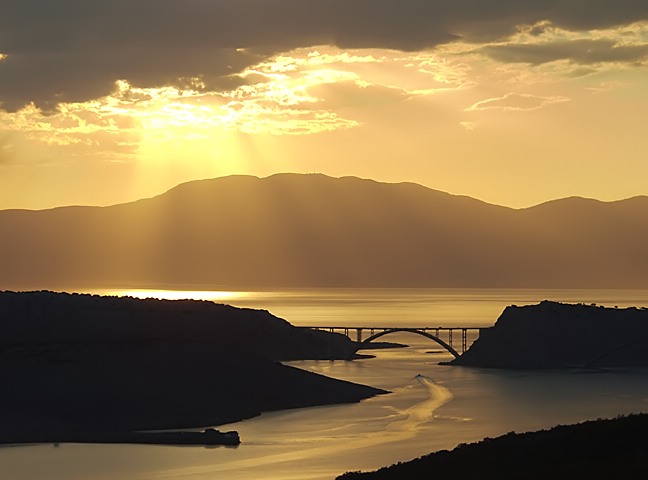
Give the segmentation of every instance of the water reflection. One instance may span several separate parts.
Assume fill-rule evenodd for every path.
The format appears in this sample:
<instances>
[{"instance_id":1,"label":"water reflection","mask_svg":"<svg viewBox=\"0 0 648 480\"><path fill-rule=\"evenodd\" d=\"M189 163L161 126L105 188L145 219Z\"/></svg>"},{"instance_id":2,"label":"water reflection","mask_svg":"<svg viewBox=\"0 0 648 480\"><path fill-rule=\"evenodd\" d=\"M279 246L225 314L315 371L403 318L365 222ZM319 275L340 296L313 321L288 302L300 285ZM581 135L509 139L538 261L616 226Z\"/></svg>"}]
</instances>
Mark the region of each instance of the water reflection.
<instances>
[{"instance_id":1,"label":"water reflection","mask_svg":"<svg viewBox=\"0 0 648 480\"><path fill-rule=\"evenodd\" d=\"M169 300L182 300L187 299L208 301L212 301L218 303L231 303L246 298L249 294L248 292L230 291L215 291L211 290L207 291L173 290L139 289L120 289L118 290L96 290L88 293L95 293L103 295L126 297L131 297L145 299L147 298Z\"/></svg>"},{"instance_id":2,"label":"water reflection","mask_svg":"<svg viewBox=\"0 0 648 480\"><path fill-rule=\"evenodd\" d=\"M648 411L648 370L634 369L613 372L551 371L506 371L444 366L437 363L452 358L433 342L415 335L393 335L386 339L411 345L406 349L376 351L376 358L354 361L304 361L291 364L321 374L382 388L394 392L356 404L276 412L221 428L239 430L243 443L238 449L115 445L66 445L0 449L1 478L12 480L212 480L219 477L231 480L330 480L347 470L372 469L413 458L435 450L452 448L458 444L496 436L512 431L524 431L626 413ZM342 325L349 321L386 322L400 321L420 326L421 319L444 318L459 324L470 319L477 324L492 324L506 304L533 303L546 298L589 303L647 306L646 292L628 291L474 291L371 291L359 292L287 292L278 298L269 293L218 292L219 300L247 307L265 308L297 324L314 323L313 314ZM216 299L216 292L193 292L193 298ZM149 291L129 291L132 296L151 296ZM191 292L178 292L164 298L182 298Z\"/></svg>"},{"instance_id":3,"label":"water reflection","mask_svg":"<svg viewBox=\"0 0 648 480\"><path fill-rule=\"evenodd\" d=\"M311 325L318 324L336 326L354 325L385 326L488 326L493 324L506 306L513 304L521 305L538 303L544 299L572 303L594 303L607 306L648 306L648 290L574 290L502 289L424 289L300 289L280 291L203 291L122 289L118 290L88 290L88 293L127 295L140 298L182 299L188 298L226 303L239 307L265 309L297 325Z\"/></svg>"},{"instance_id":4,"label":"water reflection","mask_svg":"<svg viewBox=\"0 0 648 480\"><path fill-rule=\"evenodd\" d=\"M387 389L394 392L356 404L275 412L223 428L239 430L243 443L238 449L217 449L106 445L71 445L0 449L3 478L14 480L110 480L155 479L212 480L216 478L282 480L330 480L346 470L370 469L416 457L435 450L452 448L458 444L500 435L513 430L523 431L589 419L648 410L648 371L639 369L613 372L584 373L579 371L518 372L443 366L437 362L449 359L448 353L427 354L431 342L421 337L406 336L394 340L414 342L411 348L376 352L376 358L352 362L336 361L300 361L292 364L315 372Z\"/></svg>"}]
</instances>

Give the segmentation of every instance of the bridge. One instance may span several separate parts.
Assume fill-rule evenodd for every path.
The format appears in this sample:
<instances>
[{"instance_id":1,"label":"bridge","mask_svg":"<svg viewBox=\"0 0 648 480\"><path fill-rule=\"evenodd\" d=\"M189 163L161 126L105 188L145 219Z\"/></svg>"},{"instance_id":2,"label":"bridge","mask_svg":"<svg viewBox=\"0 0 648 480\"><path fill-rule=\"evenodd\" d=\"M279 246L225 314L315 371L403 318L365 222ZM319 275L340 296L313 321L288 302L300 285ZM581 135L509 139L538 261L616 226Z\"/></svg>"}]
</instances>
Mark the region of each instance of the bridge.
<instances>
[{"instance_id":1,"label":"bridge","mask_svg":"<svg viewBox=\"0 0 648 480\"><path fill-rule=\"evenodd\" d=\"M298 328L306 328L327 331L333 333L342 333L353 340L352 335L355 331L355 340L358 345L357 351L363 348L372 341L386 335L399 332L406 332L421 335L434 341L456 357L467 350L469 336L474 337L473 342L479 335L479 333L483 327L381 327L359 326L323 326L301 326ZM454 342L460 337L461 344L459 353L454 347ZM369 332L369 336L363 340L363 332Z\"/></svg>"}]
</instances>

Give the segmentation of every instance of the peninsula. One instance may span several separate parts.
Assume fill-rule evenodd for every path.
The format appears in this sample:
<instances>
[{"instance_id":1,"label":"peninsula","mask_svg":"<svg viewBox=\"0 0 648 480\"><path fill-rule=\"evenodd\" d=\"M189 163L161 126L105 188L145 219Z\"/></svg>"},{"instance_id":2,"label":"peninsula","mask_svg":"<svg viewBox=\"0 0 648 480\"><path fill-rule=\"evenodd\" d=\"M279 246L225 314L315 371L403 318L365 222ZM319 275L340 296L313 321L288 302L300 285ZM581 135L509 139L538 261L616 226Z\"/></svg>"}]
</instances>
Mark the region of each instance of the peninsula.
<instances>
[{"instance_id":1,"label":"peninsula","mask_svg":"<svg viewBox=\"0 0 648 480\"><path fill-rule=\"evenodd\" d=\"M492 327L481 329L479 337L461 356L449 362L450 365L518 369L557 368L571 367L586 368L648 366L648 308L608 308L596 305L570 304L544 301L536 305L507 307Z\"/></svg>"},{"instance_id":2,"label":"peninsula","mask_svg":"<svg viewBox=\"0 0 648 480\"><path fill-rule=\"evenodd\" d=\"M0 399L1 443L37 442L43 439L75 440L82 438L109 441L137 431L197 428L226 424L273 410L359 401L385 391L326 377L281 364L279 360L347 358L353 343L343 335L300 329L266 311L236 308L204 301L169 301L43 292L7 292L0 292L0 374L4 392ZM203 444L205 437L183 435L185 440L191 437ZM152 440L130 435L133 440Z\"/></svg>"}]
</instances>

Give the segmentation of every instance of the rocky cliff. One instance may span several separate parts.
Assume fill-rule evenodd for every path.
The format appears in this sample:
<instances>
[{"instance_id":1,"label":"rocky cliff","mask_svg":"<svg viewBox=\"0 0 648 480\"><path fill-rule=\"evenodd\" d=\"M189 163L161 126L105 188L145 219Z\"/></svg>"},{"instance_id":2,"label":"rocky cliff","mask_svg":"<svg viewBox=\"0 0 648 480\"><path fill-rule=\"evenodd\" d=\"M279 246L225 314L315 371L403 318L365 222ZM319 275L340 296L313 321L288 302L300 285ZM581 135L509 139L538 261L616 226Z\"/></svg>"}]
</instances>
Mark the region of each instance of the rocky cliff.
<instances>
[{"instance_id":1,"label":"rocky cliff","mask_svg":"<svg viewBox=\"0 0 648 480\"><path fill-rule=\"evenodd\" d=\"M541 368L643 366L648 365L648 309L628 308L622 309L580 304L564 304L548 301L544 301L537 305L523 306L510 306L506 308L493 327L482 329L478 338L465 353L450 363L456 365L503 368Z\"/></svg>"}]
</instances>

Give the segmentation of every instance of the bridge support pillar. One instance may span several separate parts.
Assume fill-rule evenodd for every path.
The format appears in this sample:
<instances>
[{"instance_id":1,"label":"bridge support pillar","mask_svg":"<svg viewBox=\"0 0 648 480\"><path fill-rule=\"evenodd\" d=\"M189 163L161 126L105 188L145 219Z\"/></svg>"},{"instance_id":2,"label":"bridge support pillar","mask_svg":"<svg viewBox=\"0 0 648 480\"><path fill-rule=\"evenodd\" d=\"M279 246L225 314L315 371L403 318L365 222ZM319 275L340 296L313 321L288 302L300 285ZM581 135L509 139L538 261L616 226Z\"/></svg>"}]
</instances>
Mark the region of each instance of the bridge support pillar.
<instances>
[{"instance_id":1,"label":"bridge support pillar","mask_svg":"<svg viewBox=\"0 0 648 480\"><path fill-rule=\"evenodd\" d=\"M471 340L474 341L474 332L477 332L478 338L482 330L489 327L390 327L377 327L367 326L363 327L353 326L301 326L297 328L322 330L332 332L330 333L340 332L352 339L352 331L355 330L357 343L363 345L358 345L358 348L363 348L364 344L370 342L375 338L380 337L389 333L400 332L408 332L422 335L435 341L441 345L456 357L460 355L454 348L453 343L453 336L455 329L461 332L461 347L456 348L463 354L468 348L468 332L471 331ZM371 333L364 341L363 339L363 330L367 330ZM441 339L441 335L447 339L447 343ZM433 335L427 332L432 330L437 335Z\"/></svg>"}]
</instances>

